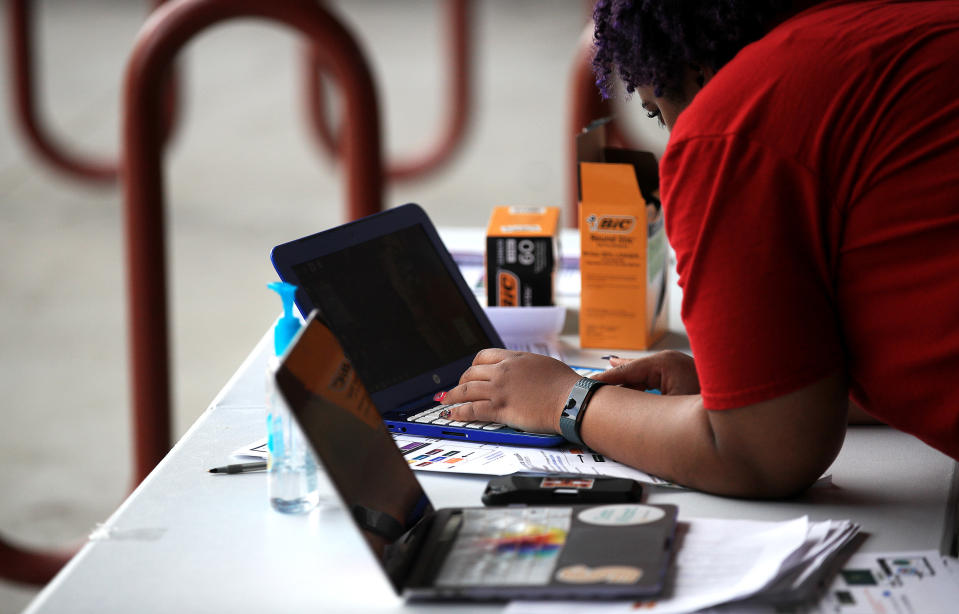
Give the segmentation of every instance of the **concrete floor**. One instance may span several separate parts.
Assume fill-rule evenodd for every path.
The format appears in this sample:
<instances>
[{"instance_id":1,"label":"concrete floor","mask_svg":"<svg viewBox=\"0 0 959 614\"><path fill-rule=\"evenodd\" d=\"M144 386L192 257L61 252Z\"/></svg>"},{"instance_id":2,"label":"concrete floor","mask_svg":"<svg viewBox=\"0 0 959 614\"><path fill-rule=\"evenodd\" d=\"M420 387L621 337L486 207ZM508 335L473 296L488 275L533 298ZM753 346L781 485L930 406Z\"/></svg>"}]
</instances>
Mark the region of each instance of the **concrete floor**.
<instances>
[{"instance_id":1,"label":"concrete floor","mask_svg":"<svg viewBox=\"0 0 959 614\"><path fill-rule=\"evenodd\" d=\"M0 385L4 400L0 447L0 534L19 543L48 548L76 545L121 502L131 487L129 396L121 198L117 187L94 188L54 172L31 152L14 123L7 65L3 66L0 132ZM278 301L263 285L275 277L267 257L272 245L343 222L342 179L329 158L310 140L301 105L299 43L291 33L263 23L239 21L210 30L190 44L182 57L183 116L167 157L169 251L172 301L176 436L182 434L209 403L279 311ZM483 1L475 3L476 89L471 130L463 150L447 168L428 179L389 186L387 203L419 202L439 225L484 225L493 204L564 205L566 196L566 87L575 43L586 21L579 0ZM150 3L125 0L47 0L36 3L39 85L43 114L52 132L71 150L111 158L117 156L119 94L125 59ZM366 48L379 84L388 157L397 158L430 144L442 116L442 43L438 0L335 2ZM21 611L36 593L35 589L0 581L0 614ZM661 150L665 137L653 129L648 147Z\"/></svg>"}]
</instances>

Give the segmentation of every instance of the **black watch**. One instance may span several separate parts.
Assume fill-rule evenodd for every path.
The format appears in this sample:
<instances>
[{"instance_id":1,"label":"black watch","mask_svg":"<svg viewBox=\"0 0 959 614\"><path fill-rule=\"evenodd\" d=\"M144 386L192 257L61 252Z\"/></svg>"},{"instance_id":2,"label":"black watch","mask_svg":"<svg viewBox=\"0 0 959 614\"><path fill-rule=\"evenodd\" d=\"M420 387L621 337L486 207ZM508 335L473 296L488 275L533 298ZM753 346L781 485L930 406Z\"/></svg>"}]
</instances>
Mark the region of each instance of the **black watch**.
<instances>
[{"instance_id":1,"label":"black watch","mask_svg":"<svg viewBox=\"0 0 959 614\"><path fill-rule=\"evenodd\" d=\"M586 446L580 435L582 421L588 404L595 391L606 383L584 377L576 382L571 391L560 416L560 426L563 437L569 441L579 445Z\"/></svg>"}]
</instances>

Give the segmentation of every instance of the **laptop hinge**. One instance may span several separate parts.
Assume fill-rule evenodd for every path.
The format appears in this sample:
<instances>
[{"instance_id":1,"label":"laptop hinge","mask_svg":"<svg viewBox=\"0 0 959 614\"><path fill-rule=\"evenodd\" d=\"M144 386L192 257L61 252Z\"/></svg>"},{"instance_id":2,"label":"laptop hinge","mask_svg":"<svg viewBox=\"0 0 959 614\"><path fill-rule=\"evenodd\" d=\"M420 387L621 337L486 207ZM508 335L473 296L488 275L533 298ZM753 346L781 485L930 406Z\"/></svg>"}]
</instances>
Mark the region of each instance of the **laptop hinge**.
<instances>
[{"instance_id":1,"label":"laptop hinge","mask_svg":"<svg viewBox=\"0 0 959 614\"><path fill-rule=\"evenodd\" d=\"M434 581L462 526L463 520L462 510L446 509L437 514L437 518L415 561L413 568L404 584L406 588L431 586Z\"/></svg>"},{"instance_id":2,"label":"laptop hinge","mask_svg":"<svg viewBox=\"0 0 959 614\"><path fill-rule=\"evenodd\" d=\"M431 533L437 517L437 513L428 513L395 542L386 547L383 558L384 566L394 586L401 587L406 585L414 565L419 566L421 559L424 544Z\"/></svg>"}]
</instances>

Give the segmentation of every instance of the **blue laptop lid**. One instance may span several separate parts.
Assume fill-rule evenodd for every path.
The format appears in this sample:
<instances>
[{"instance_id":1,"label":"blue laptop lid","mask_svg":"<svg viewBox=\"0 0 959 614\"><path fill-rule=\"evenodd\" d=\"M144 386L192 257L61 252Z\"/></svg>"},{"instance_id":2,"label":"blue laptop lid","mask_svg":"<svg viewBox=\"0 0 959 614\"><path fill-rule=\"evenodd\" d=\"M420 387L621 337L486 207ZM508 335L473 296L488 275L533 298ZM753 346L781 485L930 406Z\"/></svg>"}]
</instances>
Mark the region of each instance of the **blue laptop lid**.
<instances>
[{"instance_id":1,"label":"blue laptop lid","mask_svg":"<svg viewBox=\"0 0 959 614\"><path fill-rule=\"evenodd\" d=\"M437 391L454 387L479 350L503 345L423 209L412 203L274 247L270 256L280 278L299 287L295 301L304 317L314 309L336 335L381 414L424 401Z\"/></svg>"}]
</instances>

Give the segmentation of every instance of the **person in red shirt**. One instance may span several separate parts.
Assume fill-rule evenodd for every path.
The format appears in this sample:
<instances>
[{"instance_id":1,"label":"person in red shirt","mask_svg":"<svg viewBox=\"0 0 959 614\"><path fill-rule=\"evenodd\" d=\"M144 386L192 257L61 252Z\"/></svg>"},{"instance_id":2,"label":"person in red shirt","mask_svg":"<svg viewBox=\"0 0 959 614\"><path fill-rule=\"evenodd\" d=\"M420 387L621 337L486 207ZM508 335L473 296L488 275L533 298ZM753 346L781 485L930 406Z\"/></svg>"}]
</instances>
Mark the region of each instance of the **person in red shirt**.
<instances>
[{"instance_id":1,"label":"person in red shirt","mask_svg":"<svg viewBox=\"0 0 959 614\"><path fill-rule=\"evenodd\" d=\"M959 369L959 1L859 2L599 0L594 13L598 86L607 96L618 78L671 133L660 167L663 210L683 294L682 315L695 359L672 351L633 361L618 361L597 379L612 384L595 389L573 432L559 417L579 377L563 364L545 357L493 349L482 351L445 402L467 402L450 413L455 420L492 420L536 431L570 433L597 451L656 475L706 491L737 496L788 497L812 484L832 462L841 447L851 404L959 460L959 402L953 388ZM663 397L642 392L648 388L661 388Z\"/></svg>"}]
</instances>

